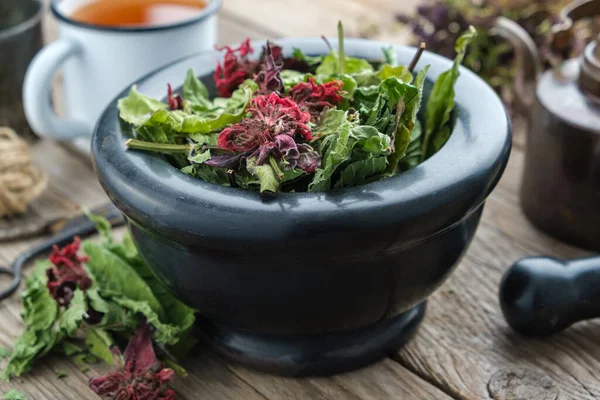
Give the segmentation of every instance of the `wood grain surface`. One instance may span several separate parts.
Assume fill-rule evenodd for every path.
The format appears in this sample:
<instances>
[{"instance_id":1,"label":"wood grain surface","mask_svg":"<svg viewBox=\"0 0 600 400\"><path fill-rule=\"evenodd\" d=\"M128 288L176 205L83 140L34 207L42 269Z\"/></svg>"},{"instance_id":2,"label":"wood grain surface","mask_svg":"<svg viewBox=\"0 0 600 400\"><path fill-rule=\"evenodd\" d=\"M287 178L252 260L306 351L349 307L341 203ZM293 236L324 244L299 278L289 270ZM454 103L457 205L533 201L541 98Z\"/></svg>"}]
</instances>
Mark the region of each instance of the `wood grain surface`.
<instances>
[{"instance_id":1,"label":"wood grain surface","mask_svg":"<svg viewBox=\"0 0 600 400\"><path fill-rule=\"evenodd\" d=\"M430 299L427 315L416 337L395 356L363 370L330 378L304 379L281 378L258 373L227 363L202 346L195 350L186 365L190 377L176 380L173 386L180 399L307 400L453 399L536 400L600 399L600 321L583 322L564 333L545 340L526 339L512 333L502 318L497 299L498 282L508 266L519 258L528 255L544 254L566 258L585 255L583 251L570 247L539 232L526 220L519 206L519 189L523 167L525 126L521 123L515 135L515 145L507 170L497 188L487 202L481 223L471 247L455 273ZM235 43L247 36L254 38L333 35L337 20L342 19L350 36L356 36L373 25L379 30L376 36L397 43L407 42L407 31L393 26L396 11L412 9L417 1L365 0L225 0L219 21L220 43ZM107 201L86 158L53 143L42 141L34 146L40 165L48 171L51 185L36 209L38 213L72 209L80 205L91 207ZM10 382L0 382L0 395L12 388L21 390L34 400L59 399L73 400L98 398L87 388L87 380L104 370L106 366L95 366L83 374L68 358L48 357L29 375ZM9 347L22 328L19 298L0 303L0 346ZM7 264L35 239L0 243L0 263ZM55 31L50 19L45 29L50 40ZM58 379L55 374L58 369L68 372L67 378Z\"/></svg>"}]
</instances>

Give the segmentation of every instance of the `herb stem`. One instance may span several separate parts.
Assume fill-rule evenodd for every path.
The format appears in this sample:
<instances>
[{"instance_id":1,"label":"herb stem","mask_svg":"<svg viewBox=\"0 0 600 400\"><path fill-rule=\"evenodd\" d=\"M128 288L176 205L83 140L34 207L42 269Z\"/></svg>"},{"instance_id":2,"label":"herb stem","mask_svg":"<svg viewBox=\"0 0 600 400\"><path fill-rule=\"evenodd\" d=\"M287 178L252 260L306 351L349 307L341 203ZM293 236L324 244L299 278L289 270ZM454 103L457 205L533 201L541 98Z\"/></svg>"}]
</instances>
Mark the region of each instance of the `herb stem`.
<instances>
[{"instance_id":1,"label":"herb stem","mask_svg":"<svg viewBox=\"0 0 600 400\"><path fill-rule=\"evenodd\" d=\"M191 149L190 145L165 144L143 141L136 139L130 139L125 142L126 147L132 149L157 152L162 153L189 153Z\"/></svg>"},{"instance_id":2,"label":"herb stem","mask_svg":"<svg viewBox=\"0 0 600 400\"><path fill-rule=\"evenodd\" d=\"M277 162L273 157L269 157L269 162L274 171L280 180L282 180L283 179L285 175L284 174L281 170Z\"/></svg>"},{"instance_id":3,"label":"herb stem","mask_svg":"<svg viewBox=\"0 0 600 400\"><path fill-rule=\"evenodd\" d=\"M411 61L408 67L408 70L412 73L416 66L426 47L426 44L423 42L421 42L420 46L417 50L416 54L415 55Z\"/></svg>"},{"instance_id":4,"label":"herb stem","mask_svg":"<svg viewBox=\"0 0 600 400\"><path fill-rule=\"evenodd\" d=\"M235 188L237 188L238 187L234 173L235 172L231 169L228 169L227 171L227 175L230 185L230 187Z\"/></svg>"},{"instance_id":5,"label":"herb stem","mask_svg":"<svg viewBox=\"0 0 600 400\"><path fill-rule=\"evenodd\" d=\"M321 35L321 37L326 44L330 51L333 50L333 46L332 48L331 44L327 38L323 35Z\"/></svg>"},{"instance_id":6,"label":"herb stem","mask_svg":"<svg viewBox=\"0 0 600 400\"><path fill-rule=\"evenodd\" d=\"M344 41L344 35L343 26L341 21L342 20L338 21L338 35L339 57L339 73L344 75L345 65Z\"/></svg>"}]
</instances>

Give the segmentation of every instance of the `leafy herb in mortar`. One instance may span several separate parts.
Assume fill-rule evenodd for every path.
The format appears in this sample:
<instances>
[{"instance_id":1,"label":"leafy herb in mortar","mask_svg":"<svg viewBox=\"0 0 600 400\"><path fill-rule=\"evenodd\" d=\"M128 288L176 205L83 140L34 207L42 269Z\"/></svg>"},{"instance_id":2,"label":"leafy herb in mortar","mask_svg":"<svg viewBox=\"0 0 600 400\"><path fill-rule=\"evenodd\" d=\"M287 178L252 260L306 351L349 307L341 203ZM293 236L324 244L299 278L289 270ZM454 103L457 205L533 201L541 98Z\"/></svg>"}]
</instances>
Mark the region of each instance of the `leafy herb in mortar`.
<instances>
[{"instance_id":1,"label":"leafy herb in mortar","mask_svg":"<svg viewBox=\"0 0 600 400\"><path fill-rule=\"evenodd\" d=\"M186 174L220 185L259 190L263 192L292 191L317 192L360 185L399 174L421 163L441 148L451 134L450 116L454 108L454 86L466 48L476 35L471 27L457 41L457 57L452 68L438 78L427 104L424 121L417 120L428 66L413 72L421 51L410 66L397 65L395 54L390 48L383 48L384 62L375 64L363 59L351 57L345 53L342 27L339 25L339 46L324 56L312 57L295 48L291 58L284 58L281 47L267 42L259 59L254 61L249 56L254 50L247 39L239 48L224 47L225 57L215 70L214 79L220 97L210 98L207 88L195 75L193 71L189 71L180 94L175 94L169 85L167 104L148 97L133 87L128 97L121 99L118 104L121 118L135 127L136 137L126 142L130 149L163 153Z\"/></svg>"}]
</instances>

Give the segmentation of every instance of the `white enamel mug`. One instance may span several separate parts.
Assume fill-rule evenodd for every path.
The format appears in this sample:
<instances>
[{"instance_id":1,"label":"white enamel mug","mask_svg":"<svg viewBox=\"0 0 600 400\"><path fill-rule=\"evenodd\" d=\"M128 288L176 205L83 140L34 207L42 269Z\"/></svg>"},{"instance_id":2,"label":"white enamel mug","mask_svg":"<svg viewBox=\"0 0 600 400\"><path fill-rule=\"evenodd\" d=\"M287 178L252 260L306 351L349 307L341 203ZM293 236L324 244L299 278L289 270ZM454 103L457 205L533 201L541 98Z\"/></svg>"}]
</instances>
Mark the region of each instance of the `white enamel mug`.
<instances>
[{"instance_id":1,"label":"white enamel mug","mask_svg":"<svg viewBox=\"0 0 600 400\"><path fill-rule=\"evenodd\" d=\"M23 87L24 110L29 124L38 135L57 140L73 140L77 147L89 152L89 141L96 122L107 104L131 82L160 67L190 54L213 48L217 39L217 28L216 13L221 5L221 0L208 0L202 13L189 20L174 24L138 27L102 27L79 22L69 18L73 12L93 0L52 0L51 9L58 22L58 40L43 48L32 61L28 68ZM58 118L50 102L53 76L62 66L63 70L65 119Z\"/></svg>"}]
</instances>

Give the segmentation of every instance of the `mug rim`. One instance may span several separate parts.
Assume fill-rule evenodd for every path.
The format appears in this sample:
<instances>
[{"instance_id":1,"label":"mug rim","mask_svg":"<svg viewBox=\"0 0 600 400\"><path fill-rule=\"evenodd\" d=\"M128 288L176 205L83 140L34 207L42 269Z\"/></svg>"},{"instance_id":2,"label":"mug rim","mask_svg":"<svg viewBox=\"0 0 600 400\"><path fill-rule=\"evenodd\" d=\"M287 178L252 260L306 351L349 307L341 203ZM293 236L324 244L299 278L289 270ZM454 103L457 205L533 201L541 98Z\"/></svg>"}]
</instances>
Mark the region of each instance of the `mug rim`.
<instances>
[{"instance_id":1,"label":"mug rim","mask_svg":"<svg viewBox=\"0 0 600 400\"><path fill-rule=\"evenodd\" d=\"M0 41L16 36L34 27L41 22L45 8L41 1L42 0L30 0L34 3L37 4L38 8L36 12L25 20L5 30L0 30Z\"/></svg>"},{"instance_id":2,"label":"mug rim","mask_svg":"<svg viewBox=\"0 0 600 400\"><path fill-rule=\"evenodd\" d=\"M206 5L200 14L194 18L175 23L171 23L162 25L150 26L122 26L124 27L112 26L96 25L75 20L70 17L59 10L59 0L51 0L50 8L54 17L63 22L79 27L93 30L109 32L137 33L144 32L153 32L179 28L195 24L200 22L217 13L222 5L222 0L208 0Z\"/></svg>"}]
</instances>

